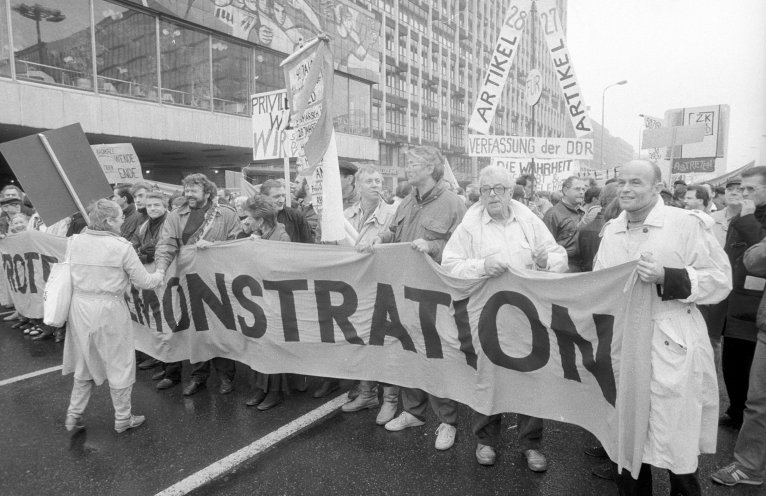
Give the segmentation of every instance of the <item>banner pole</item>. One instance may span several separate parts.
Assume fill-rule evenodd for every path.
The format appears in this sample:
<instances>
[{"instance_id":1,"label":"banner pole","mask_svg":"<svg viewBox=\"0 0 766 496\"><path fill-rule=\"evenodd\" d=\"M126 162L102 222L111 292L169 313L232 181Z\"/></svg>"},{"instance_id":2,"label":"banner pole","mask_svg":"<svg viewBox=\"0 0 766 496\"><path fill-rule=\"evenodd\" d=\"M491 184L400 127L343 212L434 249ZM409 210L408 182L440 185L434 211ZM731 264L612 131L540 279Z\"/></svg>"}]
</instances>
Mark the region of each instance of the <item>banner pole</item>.
<instances>
[{"instance_id":1,"label":"banner pole","mask_svg":"<svg viewBox=\"0 0 766 496\"><path fill-rule=\"evenodd\" d=\"M68 177L44 134L39 133L38 136L51 160L70 194L78 209L81 213L86 223L90 224L90 220L85 208L75 191Z\"/></svg>"},{"instance_id":2,"label":"banner pole","mask_svg":"<svg viewBox=\"0 0 766 496\"><path fill-rule=\"evenodd\" d=\"M291 182L290 175L290 160L287 156L283 158L284 173L285 187L285 204L287 207L291 207L291 190L290 186Z\"/></svg>"}]
</instances>

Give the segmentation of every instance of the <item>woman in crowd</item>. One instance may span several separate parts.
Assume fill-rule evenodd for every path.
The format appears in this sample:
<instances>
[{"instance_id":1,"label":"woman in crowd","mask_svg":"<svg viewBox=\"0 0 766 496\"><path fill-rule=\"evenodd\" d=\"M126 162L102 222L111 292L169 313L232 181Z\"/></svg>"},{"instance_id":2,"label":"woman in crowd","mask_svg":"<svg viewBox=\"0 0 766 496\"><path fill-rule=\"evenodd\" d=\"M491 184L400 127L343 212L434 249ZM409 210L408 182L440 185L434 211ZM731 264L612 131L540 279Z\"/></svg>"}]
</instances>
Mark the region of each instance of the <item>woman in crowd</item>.
<instances>
[{"instance_id":1,"label":"woman in crowd","mask_svg":"<svg viewBox=\"0 0 766 496\"><path fill-rule=\"evenodd\" d=\"M277 222L277 206L271 198L263 195L257 195L246 202L245 209L249 218L249 224L254 236L267 240L290 242L290 238L282 224ZM258 410L265 411L283 402L285 393L290 392L288 374L265 374L253 371L252 377L256 391L254 395L246 402L246 406L257 406Z\"/></svg>"},{"instance_id":2,"label":"woman in crowd","mask_svg":"<svg viewBox=\"0 0 766 496\"><path fill-rule=\"evenodd\" d=\"M65 424L69 432L84 428L81 418L88 403L93 385L108 382L115 413L115 430L119 433L140 426L145 420L145 416L131 415L131 392L136 372L135 354L132 325L124 294L130 283L142 289L150 289L160 285L165 277L163 272L147 273L131 244L120 236L120 230L125 218L121 209L114 201L103 199L95 202L88 209L89 221L88 228L70 242L70 254L72 293L63 361L63 374L74 373L74 383Z\"/></svg>"}]
</instances>

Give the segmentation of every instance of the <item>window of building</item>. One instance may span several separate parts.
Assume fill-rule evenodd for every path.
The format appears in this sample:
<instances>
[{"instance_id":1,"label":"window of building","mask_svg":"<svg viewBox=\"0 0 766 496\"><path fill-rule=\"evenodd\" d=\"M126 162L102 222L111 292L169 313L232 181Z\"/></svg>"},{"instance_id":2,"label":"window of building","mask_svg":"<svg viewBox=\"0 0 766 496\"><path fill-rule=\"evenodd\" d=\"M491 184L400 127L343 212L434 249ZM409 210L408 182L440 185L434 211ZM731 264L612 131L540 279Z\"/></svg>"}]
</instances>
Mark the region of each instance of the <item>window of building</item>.
<instances>
[{"instance_id":1,"label":"window of building","mask_svg":"<svg viewBox=\"0 0 766 496\"><path fill-rule=\"evenodd\" d=\"M350 128L349 103L349 79L336 73L334 76L333 93L333 102L332 106L333 112L333 123L336 131L344 133L348 133Z\"/></svg>"},{"instance_id":2,"label":"window of building","mask_svg":"<svg viewBox=\"0 0 766 496\"><path fill-rule=\"evenodd\" d=\"M371 118L370 114L371 104L371 85L355 80L349 79L349 116L350 132L358 135L367 136L371 136Z\"/></svg>"},{"instance_id":3,"label":"window of building","mask_svg":"<svg viewBox=\"0 0 766 496\"><path fill-rule=\"evenodd\" d=\"M211 46L212 50L213 100L214 110L221 112L248 115L250 109L248 104L251 91L250 84L252 77L252 50L245 46L223 39L213 37Z\"/></svg>"},{"instance_id":4,"label":"window of building","mask_svg":"<svg viewBox=\"0 0 766 496\"><path fill-rule=\"evenodd\" d=\"M66 2L55 0L40 0L32 4L18 3L11 6L11 14L17 78L27 80L52 84L66 85L83 89L93 89L92 47L91 38L90 5L89 0L73 0Z\"/></svg>"},{"instance_id":5,"label":"window of building","mask_svg":"<svg viewBox=\"0 0 766 496\"><path fill-rule=\"evenodd\" d=\"M286 56L257 48L255 50L255 59L253 69L253 79L255 87L252 93L258 93L277 90L285 88L283 72L279 66Z\"/></svg>"},{"instance_id":6,"label":"window of building","mask_svg":"<svg viewBox=\"0 0 766 496\"><path fill-rule=\"evenodd\" d=\"M4 1L0 0L0 76L4 76L11 77L10 58L10 49L8 27L6 22L7 18L7 7Z\"/></svg>"},{"instance_id":7,"label":"window of building","mask_svg":"<svg viewBox=\"0 0 766 496\"><path fill-rule=\"evenodd\" d=\"M96 52L99 92L139 98L150 98L157 100L158 96L157 89L156 25L155 17L104 0L94 0Z\"/></svg>"},{"instance_id":8,"label":"window of building","mask_svg":"<svg viewBox=\"0 0 766 496\"><path fill-rule=\"evenodd\" d=\"M210 36L167 21L162 21L160 25L161 78L162 84L162 102L167 103L189 106L210 110L211 98Z\"/></svg>"}]
</instances>

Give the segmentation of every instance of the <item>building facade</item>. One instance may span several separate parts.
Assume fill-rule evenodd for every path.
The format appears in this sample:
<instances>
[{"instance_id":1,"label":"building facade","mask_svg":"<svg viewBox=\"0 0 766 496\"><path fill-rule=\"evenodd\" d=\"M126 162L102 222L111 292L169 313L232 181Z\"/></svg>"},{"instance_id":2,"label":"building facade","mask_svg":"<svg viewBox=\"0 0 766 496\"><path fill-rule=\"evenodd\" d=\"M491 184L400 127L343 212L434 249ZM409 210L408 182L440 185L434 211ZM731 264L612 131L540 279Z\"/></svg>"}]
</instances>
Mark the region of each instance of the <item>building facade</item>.
<instances>
[{"instance_id":1,"label":"building facade","mask_svg":"<svg viewBox=\"0 0 766 496\"><path fill-rule=\"evenodd\" d=\"M386 0L195 0L38 0L28 3L0 0L0 142L80 121L91 143L132 142L148 179L177 183L186 173L204 171L223 184L223 170L238 170L252 160L250 94L285 88L281 60L319 32L329 33L335 64L333 112L340 156L351 161L380 163L389 187L395 186L397 177L404 177L404 150L415 143L437 146L446 154L459 180L469 182L488 161L466 156L467 123L509 3L505 0L444 0L422 1ZM554 69L537 22L528 23L494 122L492 133L529 136L564 136L572 134ZM525 103L523 88L528 71L537 67L544 77L543 96L534 109ZM281 177L282 162L255 164L263 177ZM566 0L558 0L558 4L566 26Z\"/></svg>"},{"instance_id":2,"label":"building facade","mask_svg":"<svg viewBox=\"0 0 766 496\"><path fill-rule=\"evenodd\" d=\"M594 156L593 160L587 161L581 161L581 165L593 170L611 169L622 165L634 159L635 158L633 146L623 139L618 137L612 136L608 129L603 128L603 145L602 142L602 127L598 122L591 120L594 131L592 135L594 146Z\"/></svg>"}]
</instances>

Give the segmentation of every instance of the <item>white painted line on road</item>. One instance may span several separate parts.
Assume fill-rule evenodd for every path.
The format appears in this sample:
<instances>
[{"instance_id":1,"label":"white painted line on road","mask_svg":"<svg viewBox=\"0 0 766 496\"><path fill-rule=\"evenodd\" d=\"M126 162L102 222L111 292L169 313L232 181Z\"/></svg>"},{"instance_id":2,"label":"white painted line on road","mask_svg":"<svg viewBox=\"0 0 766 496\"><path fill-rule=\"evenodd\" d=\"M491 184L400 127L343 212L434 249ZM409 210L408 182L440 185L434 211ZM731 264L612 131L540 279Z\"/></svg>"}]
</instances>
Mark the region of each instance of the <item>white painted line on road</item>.
<instances>
[{"instance_id":1,"label":"white painted line on road","mask_svg":"<svg viewBox=\"0 0 766 496\"><path fill-rule=\"evenodd\" d=\"M63 366L59 364L59 366L52 367L45 369L40 370L0 381L0 386L4 386L10 384L34 377L61 370Z\"/></svg>"},{"instance_id":2,"label":"white painted line on road","mask_svg":"<svg viewBox=\"0 0 766 496\"><path fill-rule=\"evenodd\" d=\"M348 401L347 394L343 394L283 426L258 440L180 481L172 486L160 492L155 496L176 496L185 495L235 468L243 463L296 433L313 423L330 414Z\"/></svg>"}]
</instances>

